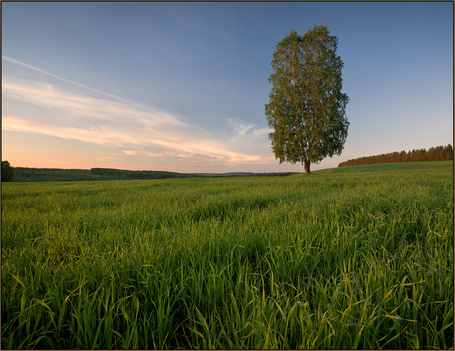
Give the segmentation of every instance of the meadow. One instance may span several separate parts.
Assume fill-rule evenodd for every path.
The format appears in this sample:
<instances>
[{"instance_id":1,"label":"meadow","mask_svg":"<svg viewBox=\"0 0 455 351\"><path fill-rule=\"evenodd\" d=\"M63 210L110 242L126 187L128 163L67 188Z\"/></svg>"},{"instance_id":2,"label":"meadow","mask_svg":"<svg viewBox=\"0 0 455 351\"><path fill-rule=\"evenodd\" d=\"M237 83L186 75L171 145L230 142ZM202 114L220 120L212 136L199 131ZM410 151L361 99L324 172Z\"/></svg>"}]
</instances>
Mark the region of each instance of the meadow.
<instances>
[{"instance_id":1,"label":"meadow","mask_svg":"<svg viewBox=\"0 0 455 351\"><path fill-rule=\"evenodd\" d=\"M454 347L453 192L453 162L432 162L428 168L413 168L364 172L314 172L311 176L215 178L31 183L2 183L2 282L1 297L2 349L151 349L213 349L344 349L445 349Z\"/></svg>"}]
</instances>

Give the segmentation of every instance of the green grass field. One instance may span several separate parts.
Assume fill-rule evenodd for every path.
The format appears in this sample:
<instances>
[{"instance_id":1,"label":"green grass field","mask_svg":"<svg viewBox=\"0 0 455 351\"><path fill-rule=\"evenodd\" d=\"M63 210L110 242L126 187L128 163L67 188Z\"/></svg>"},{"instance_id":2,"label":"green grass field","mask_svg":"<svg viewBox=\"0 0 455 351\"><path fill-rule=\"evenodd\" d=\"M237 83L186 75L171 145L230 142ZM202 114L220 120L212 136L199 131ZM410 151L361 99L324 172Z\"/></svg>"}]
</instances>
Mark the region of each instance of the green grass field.
<instances>
[{"instance_id":1,"label":"green grass field","mask_svg":"<svg viewBox=\"0 0 455 351\"><path fill-rule=\"evenodd\" d=\"M454 347L453 204L453 162L431 162L431 167L384 170L384 165L378 165L375 171L349 173L348 169L314 172L311 176L215 178L43 183L2 183L2 286L1 295L2 349L56 348L61 349L129 349L170 348L267 349L328 348L445 349Z\"/></svg>"},{"instance_id":2,"label":"green grass field","mask_svg":"<svg viewBox=\"0 0 455 351\"><path fill-rule=\"evenodd\" d=\"M412 169L426 169L430 168L434 169L445 168L449 167L453 168L453 161L433 161L429 162L401 162L389 163L366 165L362 165L346 167L341 167L321 170L315 172L326 173L347 173L366 172L389 171L401 170Z\"/></svg>"}]
</instances>

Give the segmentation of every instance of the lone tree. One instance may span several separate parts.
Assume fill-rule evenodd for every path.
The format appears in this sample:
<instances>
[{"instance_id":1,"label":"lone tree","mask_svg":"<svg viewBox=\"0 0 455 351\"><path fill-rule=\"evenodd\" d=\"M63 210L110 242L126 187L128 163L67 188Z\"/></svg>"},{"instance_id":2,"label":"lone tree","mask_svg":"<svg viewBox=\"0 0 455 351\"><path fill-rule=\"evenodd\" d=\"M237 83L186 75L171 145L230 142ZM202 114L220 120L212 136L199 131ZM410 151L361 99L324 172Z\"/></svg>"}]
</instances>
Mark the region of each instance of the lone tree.
<instances>
[{"instance_id":1,"label":"lone tree","mask_svg":"<svg viewBox=\"0 0 455 351\"><path fill-rule=\"evenodd\" d=\"M310 174L310 163L318 163L327 156L340 155L346 140L349 123L345 116L345 109L349 99L347 95L341 92L342 88L342 78L341 71L344 63L336 53L338 38L330 35L326 26L315 26L303 36L299 36L294 29L278 43L271 64L274 70L268 81L273 84L269 95L270 99L269 103L265 105L265 113L270 127L275 130L269 136L275 156L281 163L286 161L294 164L300 161L304 166L306 174Z\"/></svg>"}]
</instances>

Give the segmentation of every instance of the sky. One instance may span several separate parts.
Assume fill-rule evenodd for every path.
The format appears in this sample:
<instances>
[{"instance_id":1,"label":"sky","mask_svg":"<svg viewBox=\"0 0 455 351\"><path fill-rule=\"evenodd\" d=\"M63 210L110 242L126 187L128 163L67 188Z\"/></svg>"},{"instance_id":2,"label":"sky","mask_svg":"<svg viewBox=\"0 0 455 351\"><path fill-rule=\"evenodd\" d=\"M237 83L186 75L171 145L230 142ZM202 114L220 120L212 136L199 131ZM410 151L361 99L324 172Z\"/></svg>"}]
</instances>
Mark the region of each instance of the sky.
<instances>
[{"instance_id":1,"label":"sky","mask_svg":"<svg viewBox=\"0 0 455 351\"><path fill-rule=\"evenodd\" d=\"M269 102L271 62L277 43L294 28L301 36L315 25L326 25L331 34L338 38L337 53L343 61L343 92L350 96L345 115L350 123L347 140L340 156L328 157L310 169L331 168L348 159L397 151L453 144L453 2L131 2L2 2L2 160L8 160L13 167L64 168L88 169L98 167L138 170L158 170L193 173L206 172L304 172L301 164L279 163L273 153L268 135L272 131L267 124L263 106Z\"/></svg>"}]
</instances>

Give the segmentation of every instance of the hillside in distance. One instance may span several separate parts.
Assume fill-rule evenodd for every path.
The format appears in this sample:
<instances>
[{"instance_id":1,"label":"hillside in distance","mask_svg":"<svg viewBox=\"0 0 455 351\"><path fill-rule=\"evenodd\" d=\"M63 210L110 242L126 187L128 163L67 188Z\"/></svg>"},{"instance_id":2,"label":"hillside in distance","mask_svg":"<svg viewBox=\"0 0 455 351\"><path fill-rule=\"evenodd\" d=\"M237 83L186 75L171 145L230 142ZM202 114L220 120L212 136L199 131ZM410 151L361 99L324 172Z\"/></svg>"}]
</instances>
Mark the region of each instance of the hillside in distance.
<instances>
[{"instance_id":1,"label":"hillside in distance","mask_svg":"<svg viewBox=\"0 0 455 351\"><path fill-rule=\"evenodd\" d=\"M37 168L16 167L12 167L13 171L13 182L43 182L66 181L83 181L106 180L122 180L145 179L189 178L200 177L208 178L219 177L231 177L270 176L285 176L293 174L292 172L264 173L240 172L218 173L182 173L162 171L135 171L106 168L78 169Z\"/></svg>"},{"instance_id":2,"label":"hillside in distance","mask_svg":"<svg viewBox=\"0 0 455 351\"><path fill-rule=\"evenodd\" d=\"M137 171L108 168L75 169L42 168L10 167L13 172L12 182L39 182L72 181L117 180L150 179L185 178L189 178L200 177L204 178L223 177L237 177L286 176L294 174L299 174L302 172L265 172L261 173L247 172L209 173L181 173L165 171ZM406 169L411 168L430 168L453 167L453 147L449 144L446 146L440 146L427 149L416 149L406 152L404 151L358 158L346 161L339 164L337 168L319 170L313 171L319 174L326 173L343 173Z\"/></svg>"},{"instance_id":3,"label":"hillside in distance","mask_svg":"<svg viewBox=\"0 0 455 351\"><path fill-rule=\"evenodd\" d=\"M384 163L371 164L339 167L335 168L325 169L314 171L314 174L324 174L331 173L335 174L342 173L370 172L393 171L417 169L423 169L446 168L453 168L453 159L448 161L430 161L408 162Z\"/></svg>"},{"instance_id":4,"label":"hillside in distance","mask_svg":"<svg viewBox=\"0 0 455 351\"><path fill-rule=\"evenodd\" d=\"M214 173L181 173L161 171L133 171L113 169L106 169L100 168L88 170L84 169L68 169L12 167L14 174L12 182L44 182L67 181L88 181L150 179L187 178L207 178L230 177L240 177L287 176L300 173L294 172L260 173L244 172ZM387 171L413 169L436 168L442 168L453 167L453 161L428 161L424 162L386 163L340 167L313 171L313 175L331 173L345 173L366 172Z\"/></svg>"}]
</instances>

